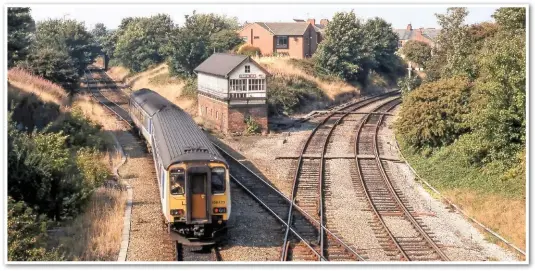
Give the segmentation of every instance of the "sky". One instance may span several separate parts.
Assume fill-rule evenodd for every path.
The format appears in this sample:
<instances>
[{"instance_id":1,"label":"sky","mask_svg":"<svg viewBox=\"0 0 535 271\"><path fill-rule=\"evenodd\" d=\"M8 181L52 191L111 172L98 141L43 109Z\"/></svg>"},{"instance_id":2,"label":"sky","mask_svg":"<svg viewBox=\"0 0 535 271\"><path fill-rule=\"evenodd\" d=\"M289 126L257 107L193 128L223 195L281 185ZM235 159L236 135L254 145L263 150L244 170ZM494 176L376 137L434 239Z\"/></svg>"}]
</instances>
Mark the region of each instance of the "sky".
<instances>
[{"instance_id":1,"label":"sky","mask_svg":"<svg viewBox=\"0 0 535 271\"><path fill-rule=\"evenodd\" d=\"M224 14L230 17L237 17L240 23L257 21L264 22L291 22L294 18L301 19L315 18L317 23L323 18L331 18L336 12L354 10L358 17L365 19L376 17L380 17L391 23L394 28L405 28L410 22L414 28L439 28L434 13L445 13L447 6L429 5L379 5L375 6L352 4L315 4L311 5L295 4L189 4L162 5L154 4L149 5L133 4L117 4L113 5L101 4L90 5L62 4L43 4L39 5L30 5L32 9L32 16L36 22L51 18L64 18L74 19L85 22L86 27L90 29L97 23L104 23L108 29L116 29L123 18L128 17L149 16L161 13L169 14L175 23L181 25L184 21L184 15L190 14L195 10L199 13L213 13ZM468 8L469 14L466 20L468 24L492 20L491 16L498 6L487 5L489 6L473 6Z\"/></svg>"}]
</instances>

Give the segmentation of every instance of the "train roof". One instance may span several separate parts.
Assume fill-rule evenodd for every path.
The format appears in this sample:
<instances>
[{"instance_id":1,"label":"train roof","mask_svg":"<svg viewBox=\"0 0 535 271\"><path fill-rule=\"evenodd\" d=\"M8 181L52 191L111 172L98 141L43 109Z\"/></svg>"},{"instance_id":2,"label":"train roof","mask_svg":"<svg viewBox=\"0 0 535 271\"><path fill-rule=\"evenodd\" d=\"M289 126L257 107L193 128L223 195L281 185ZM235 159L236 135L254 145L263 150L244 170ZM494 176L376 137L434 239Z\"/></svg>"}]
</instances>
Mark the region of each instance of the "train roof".
<instances>
[{"instance_id":1,"label":"train roof","mask_svg":"<svg viewBox=\"0 0 535 271\"><path fill-rule=\"evenodd\" d=\"M132 99L142 107L148 114L152 116L153 124L155 144L158 152L162 160L163 165L166 169L172 164L187 161L204 161L209 160L222 162L226 164L225 160L204 133L193 120L190 115L157 93L148 89L141 89L131 94Z\"/></svg>"}]
</instances>

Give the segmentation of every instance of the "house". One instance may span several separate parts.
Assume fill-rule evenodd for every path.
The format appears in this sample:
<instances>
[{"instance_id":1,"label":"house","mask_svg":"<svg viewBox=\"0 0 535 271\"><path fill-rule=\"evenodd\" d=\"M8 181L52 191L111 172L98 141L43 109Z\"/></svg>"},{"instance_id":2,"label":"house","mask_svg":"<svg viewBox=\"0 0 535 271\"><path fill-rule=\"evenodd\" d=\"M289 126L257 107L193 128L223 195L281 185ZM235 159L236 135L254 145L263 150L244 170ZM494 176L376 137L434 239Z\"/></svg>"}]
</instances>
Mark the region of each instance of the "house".
<instances>
[{"instance_id":1,"label":"house","mask_svg":"<svg viewBox=\"0 0 535 271\"><path fill-rule=\"evenodd\" d=\"M321 38L321 33L325 26L320 24L329 22L325 19L321 20L319 26L315 24L315 19L310 19L307 21L294 19L294 22L262 22L246 23L243 28L239 31L239 36L247 43L260 49L262 55L269 55L278 54L287 55L293 58L303 59L311 56L316 50Z\"/></svg>"},{"instance_id":2,"label":"house","mask_svg":"<svg viewBox=\"0 0 535 271\"><path fill-rule=\"evenodd\" d=\"M425 28L413 29L411 24L408 24L405 29L394 29L399 38L398 48L401 48L404 44L410 40L416 40L424 42L428 44L432 47L434 47L436 38L440 32L440 29L430 28Z\"/></svg>"},{"instance_id":3,"label":"house","mask_svg":"<svg viewBox=\"0 0 535 271\"><path fill-rule=\"evenodd\" d=\"M223 53L215 53L193 70L197 73L198 89L198 104L199 116L207 123L226 134L231 133L241 133L245 131L247 127L246 120L252 118L259 126L262 133L268 132L268 110L266 101L267 83L268 72L248 56Z\"/></svg>"}]
</instances>

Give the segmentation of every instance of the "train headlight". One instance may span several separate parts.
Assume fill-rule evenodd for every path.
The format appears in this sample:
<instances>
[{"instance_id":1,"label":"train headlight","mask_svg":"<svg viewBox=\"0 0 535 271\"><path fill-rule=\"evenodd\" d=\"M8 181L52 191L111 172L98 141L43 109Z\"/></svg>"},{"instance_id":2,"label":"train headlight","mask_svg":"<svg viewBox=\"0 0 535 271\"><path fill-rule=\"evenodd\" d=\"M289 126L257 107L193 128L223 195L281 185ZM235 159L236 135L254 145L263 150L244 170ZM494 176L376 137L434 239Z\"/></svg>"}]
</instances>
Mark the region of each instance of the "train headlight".
<instances>
[{"instance_id":1,"label":"train headlight","mask_svg":"<svg viewBox=\"0 0 535 271\"><path fill-rule=\"evenodd\" d=\"M226 213L226 208L222 207L218 208L214 208L213 211L215 213Z\"/></svg>"},{"instance_id":2,"label":"train headlight","mask_svg":"<svg viewBox=\"0 0 535 271\"><path fill-rule=\"evenodd\" d=\"M170 212L172 216L183 216L184 214L184 210L180 209L171 209Z\"/></svg>"}]
</instances>

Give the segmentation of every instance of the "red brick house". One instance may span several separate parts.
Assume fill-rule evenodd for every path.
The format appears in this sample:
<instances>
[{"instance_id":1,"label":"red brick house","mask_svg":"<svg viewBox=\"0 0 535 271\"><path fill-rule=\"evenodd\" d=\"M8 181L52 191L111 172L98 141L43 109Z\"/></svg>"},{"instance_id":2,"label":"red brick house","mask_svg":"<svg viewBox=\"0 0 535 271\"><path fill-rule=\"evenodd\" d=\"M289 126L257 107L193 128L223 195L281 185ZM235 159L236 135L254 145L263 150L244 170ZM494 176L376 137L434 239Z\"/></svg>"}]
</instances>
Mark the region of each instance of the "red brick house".
<instances>
[{"instance_id":1,"label":"red brick house","mask_svg":"<svg viewBox=\"0 0 535 271\"><path fill-rule=\"evenodd\" d=\"M408 24L406 29L394 29L399 38L398 48L401 48L404 44L410 40L416 40L424 42L428 44L432 47L434 47L436 37L437 37L440 32L440 29L430 28L425 28L413 29L411 24Z\"/></svg>"},{"instance_id":2,"label":"red brick house","mask_svg":"<svg viewBox=\"0 0 535 271\"><path fill-rule=\"evenodd\" d=\"M320 21L320 24L315 24L314 18L307 21L301 20L294 20L294 22L256 22L246 24L239 32L239 36L247 43L260 49L262 55L271 55L278 54L287 55L293 58L301 59L311 57L316 50L319 42L321 41L321 34L328 21L324 19Z\"/></svg>"}]
</instances>

